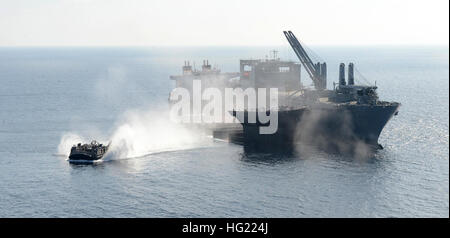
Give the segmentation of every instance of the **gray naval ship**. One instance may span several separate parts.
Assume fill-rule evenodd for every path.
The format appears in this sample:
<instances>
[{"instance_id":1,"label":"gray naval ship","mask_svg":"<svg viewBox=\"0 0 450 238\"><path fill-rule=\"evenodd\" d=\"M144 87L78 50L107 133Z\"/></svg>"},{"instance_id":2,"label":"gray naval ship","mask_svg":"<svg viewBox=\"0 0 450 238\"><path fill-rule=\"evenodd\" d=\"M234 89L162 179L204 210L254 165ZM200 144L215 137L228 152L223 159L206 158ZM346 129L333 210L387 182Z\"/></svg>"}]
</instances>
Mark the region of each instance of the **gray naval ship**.
<instances>
[{"instance_id":1,"label":"gray naval ship","mask_svg":"<svg viewBox=\"0 0 450 238\"><path fill-rule=\"evenodd\" d=\"M79 143L76 145L72 146L71 151L69 157L69 162L76 163L87 163L97 161L101 159L106 153L109 147L109 145L104 146L106 145L101 144L94 140L91 143L87 144L83 144Z\"/></svg>"},{"instance_id":2,"label":"gray naval ship","mask_svg":"<svg viewBox=\"0 0 450 238\"><path fill-rule=\"evenodd\" d=\"M230 111L224 109L224 113L229 113L236 117L240 123L235 124L219 123L208 123L204 124L192 123L187 126L207 128L215 138L229 141L235 143L244 145L244 148L257 151L279 149L285 150L294 148L299 144L310 144L328 150L343 152L342 148L348 149L361 144L367 145L371 148L382 148L378 141L381 132L389 120L398 113L399 103L382 101L378 98L376 85L358 85L355 76L355 67L353 63L348 64L346 77L345 64L340 63L338 82L333 84L333 89L327 89L327 64L323 62L313 62L299 41L291 31L285 31L284 34L301 63L277 59L276 51L273 51L273 57L264 59L240 59L240 72L230 73L223 73L216 68L212 68L208 61L204 60L201 71L195 70L187 61L182 68L183 75L171 76L170 79L175 81L175 85L186 89L192 93L194 80L200 80L204 88L215 87L222 91L226 88L239 88L243 89L252 88L278 88L278 128L274 134L260 134L259 128L268 124L259 123L258 114L258 109L234 109ZM302 65L313 82L313 88L304 87L301 81L301 73ZM256 114L256 121L249 122L249 113ZM170 104L176 103L169 100ZM266 114L272 113L266 110Z\"/></svg>"},{"instance_id":3,"label":"gray naval ship","mask_svg":"<svg viewBox=\"0 0 450 238\"><path fill-rule=\"evenodd\" d=\"M354 63L349 63L348 68L348 77L346 82L345 75L345 66L342 62L339 67L339 80L332 90L326 89L327 81L327 63L313 62L299 41L291 31L284 31L285 36L303 66L314 84L314 89L301 88L280 96L283 103L278 109L278 130L273 134L259 134L259 128L268 124L260 124L258 119L253 123L248 122L248 115L250 111L232 111L234 117L240 113L245 116L240 119L243 129L240 141L251 148L262 149L269 147L292 146L297 143L304 143L338 151L346 150L362 143L373 148L382 148L378 141L381 131L393 115L397 115L400 104L396 102L388 102L379 100L377 93L377 87L372 85L355 85ZM252 70L246 74L257 78L264 74L264 63L255 60L252 65ZM271 79L277 80L276 76ZM269 114L270 110L265 112Z\"/></svg>"}]
</instances>

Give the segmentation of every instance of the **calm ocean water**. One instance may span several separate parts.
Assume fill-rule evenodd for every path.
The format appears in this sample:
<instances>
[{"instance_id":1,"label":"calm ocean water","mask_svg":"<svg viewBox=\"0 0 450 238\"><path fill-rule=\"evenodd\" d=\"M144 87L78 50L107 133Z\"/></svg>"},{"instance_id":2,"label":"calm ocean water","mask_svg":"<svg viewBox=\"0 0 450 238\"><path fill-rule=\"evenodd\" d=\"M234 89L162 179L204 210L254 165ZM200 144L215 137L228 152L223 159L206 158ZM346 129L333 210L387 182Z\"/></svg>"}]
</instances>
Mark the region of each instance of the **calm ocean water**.
<instances>
[{"instance_id":1,"label":"calm ocean water","mask_svg":"<svg viewBox=\"0 0 450 238\"><path fill-rule=\"evenodd\" d=\"M328 62L329 88L336 81L339 62L353 62L369 81L376 82L381 100L402 102L399 114L390 121L382 133L379 141L385 148L370 158L360 159L317 152L302 156L282 156L274 154L245 153L241 146L208 140L185 147L172 128L157 126L140 132L133 138L153 138L150 154L136 158L107 160L96 165L70 165L58 149L64 135L70 133L87 138L107 140L117 131L130 111L150 112L150 125L159 110L166 109L168 94L173 86L168 75L179 74L184 60L195 60L198 68L204 58L216 64L225 72L239 71L239 58L264 58L272 48L219 47L189 48L0 48L0 217L260 217L449 217L449 62L448 47L315 47L315 52ZM295 59L286 45L279 48L279 56L286 59ZM148 142L144 139L136 142L145 147ZM148 120L147 114L140 122Z\"/></svg>"}]
</instances>

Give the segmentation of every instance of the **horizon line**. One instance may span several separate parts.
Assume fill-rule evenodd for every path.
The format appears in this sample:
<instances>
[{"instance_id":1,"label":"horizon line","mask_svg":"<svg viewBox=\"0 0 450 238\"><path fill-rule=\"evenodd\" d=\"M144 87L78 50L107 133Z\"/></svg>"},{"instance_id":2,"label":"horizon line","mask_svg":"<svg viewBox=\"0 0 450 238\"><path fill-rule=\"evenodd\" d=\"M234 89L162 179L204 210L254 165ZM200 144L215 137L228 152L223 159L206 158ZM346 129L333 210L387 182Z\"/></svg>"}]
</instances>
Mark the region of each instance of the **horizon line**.
<instances>
[{"instance_id":1,"label":"horizon line","mask_svg":"<svg viewBox=\"0 0 450 238\"><path fill-rule=\"evenodd\" d=\"M71 47L80 48L84 47L89 48L119 48L121 47L126 48L130 48L134 47L139 48L148 48L152 47L171 48L185 48L190 47L194 48L225 47L252 47L256 48L263 47L285 47L287 44L281 44L275 45L276 44L272 45L0 45L0 48L52 48ZM365 47L369 46L373 47L375 46L390 47L415 47L449 47L449 44L434 44L436 43L428 44L422 44L308 44L308 47Z\"/></svg>"}]
</instances>

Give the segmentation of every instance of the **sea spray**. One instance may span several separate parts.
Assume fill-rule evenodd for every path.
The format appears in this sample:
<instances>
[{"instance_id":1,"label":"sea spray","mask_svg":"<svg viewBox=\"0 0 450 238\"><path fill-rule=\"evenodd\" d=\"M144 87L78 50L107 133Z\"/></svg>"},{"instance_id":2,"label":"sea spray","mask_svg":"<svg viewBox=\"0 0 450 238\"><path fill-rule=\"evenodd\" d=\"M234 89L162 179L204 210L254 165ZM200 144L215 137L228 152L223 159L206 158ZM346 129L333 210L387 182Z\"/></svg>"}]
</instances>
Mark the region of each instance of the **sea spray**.
<instances>
[{"instance_id":1,"label":"sea spray","mask_svg":"<svg viewBox=\"0 0 450 238\"><path fill-rule=\"evenodd\" d=\"M116 157L134 157L156 152L171 150L191 148L199 145L205 141L205 138L197 131L190 130L179 124L169 121L169 112L147 112L132 111L125 114L125 119L117 128L112 135L111 140L110 152Z\"/></svg>"},{"instance_id":2,"label":"sea spray","mask_svg":"<svg viewBox=\"0 0 450 238\"><path fill-rule=\"evenodd\" d=\"M100 140L100 142L105 144L110 143L106 158L111 159L127 158L134 157L138 157L153 153L194 148L194 147L201 146L211 140L198 130L189 129L180 124L170 121L168 111L146 111L133 110L124 114L122 118L117 124L109 140ZM57 153L67 155L70 153L71 146L78 143L85 143L89 142L85 136L81 136L74 132L63 134Z\"/></svg>"},{"instance_id":3,"label":"sea spray","mask_svg":"<svg viewBox=\"0 0 450 238\"><path fill-rule=\"evenodd\" d=\"M68 133L64 133L62 137L58 146L58 155L60 155L69 156L71 147L76 144L79 143L85 143L87 142L84 138L77 134L72 132L66 132Z\"/></svg>"}]
</instances>

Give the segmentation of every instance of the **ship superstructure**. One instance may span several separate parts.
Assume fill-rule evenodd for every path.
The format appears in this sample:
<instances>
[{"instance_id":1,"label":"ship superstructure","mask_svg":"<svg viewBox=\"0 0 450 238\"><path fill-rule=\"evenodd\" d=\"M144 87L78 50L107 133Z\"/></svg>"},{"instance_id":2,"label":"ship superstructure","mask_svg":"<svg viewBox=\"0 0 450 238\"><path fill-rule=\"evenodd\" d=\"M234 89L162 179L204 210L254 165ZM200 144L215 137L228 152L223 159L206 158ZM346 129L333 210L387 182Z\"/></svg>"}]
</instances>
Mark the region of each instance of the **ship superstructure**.
<instances>
[{"instance_id":1,"label":"ship superstructure","mask_svg":"<svg viewBox=\"0 0 450 238\"><path fill-rule=\"evenodd\" d=\"M334 147L338 149L343 146L347 149L350 145L363 143L378 148L383 148L378 143L379 136L385 125L398 111L399 103L393 102L380 101L376 91L378 87L371 85L355 85L354 70L354 64L350 63L348 67L348 82L345 78L345 64L341 63L339 67L339 79L337 85L331 90L326 89L327 77L326 63L314 63L308 55L299 41L291 31L284 32L288 41L312 80L314 85L314 89L304 89L294 90L287 95L279 95L284 99L278 110L278 131L272 134L261 134L258 129L263 124L248 122L247 115L253 111L248 110L232 112L236 116L239 112L246 115L241 122L243 126L243 141L248 145L265 147L270 146L288 146L298 143L305 143L328 147Z\"/></svg>"}]
</instances>

